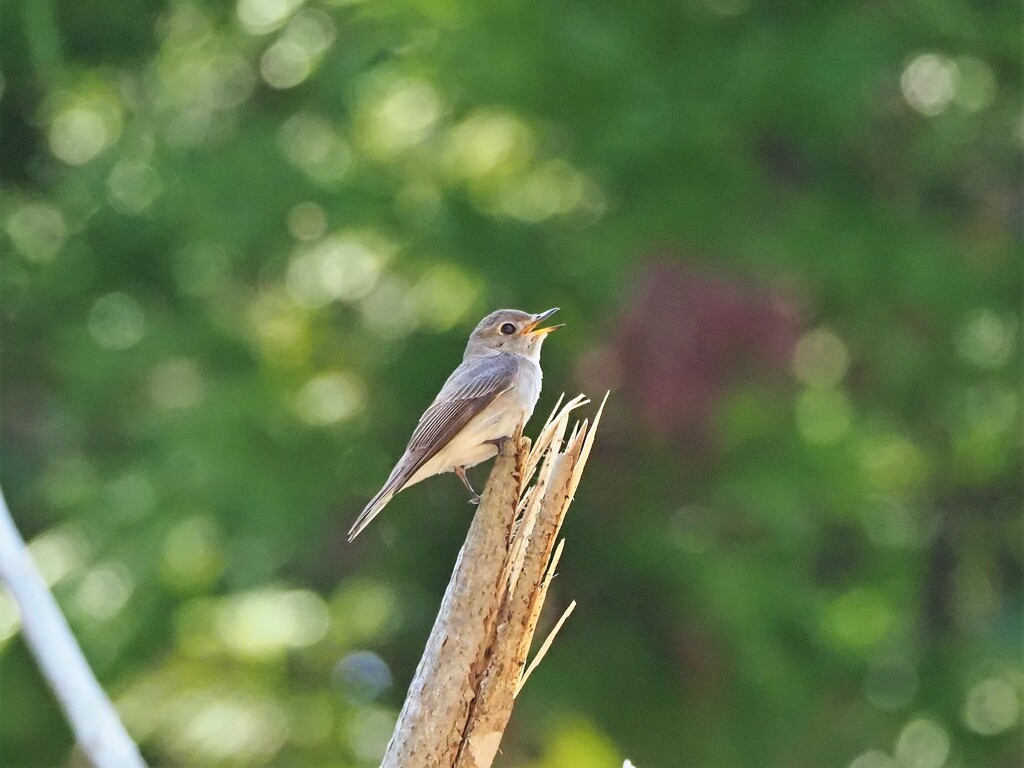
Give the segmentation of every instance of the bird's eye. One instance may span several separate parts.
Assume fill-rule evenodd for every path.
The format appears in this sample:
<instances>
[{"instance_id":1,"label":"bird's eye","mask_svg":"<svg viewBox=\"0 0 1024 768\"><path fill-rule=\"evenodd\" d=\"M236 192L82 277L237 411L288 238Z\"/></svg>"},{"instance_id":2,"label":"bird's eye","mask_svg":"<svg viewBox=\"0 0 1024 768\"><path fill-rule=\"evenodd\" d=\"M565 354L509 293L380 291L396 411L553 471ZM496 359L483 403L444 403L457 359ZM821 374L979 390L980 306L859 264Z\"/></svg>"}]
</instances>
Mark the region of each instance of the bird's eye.
<instances>
[{"instance_id":1,"label":"bird's eye","mask_svg":"<svg viewBox=\"0 0 1024 768\"><path fill-rule=\"evenodd\" d=\"M505 335L513 335L516 331L516 326L511 323L504 323L500 329L501 333Z\"/></svg>"}]
</instances>

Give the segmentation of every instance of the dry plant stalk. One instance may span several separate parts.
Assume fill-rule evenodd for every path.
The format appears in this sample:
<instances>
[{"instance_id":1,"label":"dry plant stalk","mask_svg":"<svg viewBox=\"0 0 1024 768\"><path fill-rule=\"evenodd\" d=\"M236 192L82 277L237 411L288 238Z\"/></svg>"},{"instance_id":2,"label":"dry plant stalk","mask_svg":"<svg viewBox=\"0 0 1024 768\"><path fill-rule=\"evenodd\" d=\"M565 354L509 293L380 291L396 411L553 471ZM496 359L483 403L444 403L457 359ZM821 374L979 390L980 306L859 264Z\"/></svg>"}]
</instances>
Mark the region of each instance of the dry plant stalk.
<instances>
[{"instance_id":1,"label":"dry plant stalk","mask_svg":"<svg viewBox=\"0 0 1024 768\"><path fill-rule=\"evenodd\" d=\"M524 673L527 656L562 547L557 537L591 449L603 402L592 424L577 422L566 440L571 412L590 401L581 395L563 404L561 397L532 448L521 433L507 441L492 470L487 486L463 547L383 761L382 768L489 768L495 757L517 693L575 604L571 605L542 646L529 670Z\"/></svg>"}]
</instances>

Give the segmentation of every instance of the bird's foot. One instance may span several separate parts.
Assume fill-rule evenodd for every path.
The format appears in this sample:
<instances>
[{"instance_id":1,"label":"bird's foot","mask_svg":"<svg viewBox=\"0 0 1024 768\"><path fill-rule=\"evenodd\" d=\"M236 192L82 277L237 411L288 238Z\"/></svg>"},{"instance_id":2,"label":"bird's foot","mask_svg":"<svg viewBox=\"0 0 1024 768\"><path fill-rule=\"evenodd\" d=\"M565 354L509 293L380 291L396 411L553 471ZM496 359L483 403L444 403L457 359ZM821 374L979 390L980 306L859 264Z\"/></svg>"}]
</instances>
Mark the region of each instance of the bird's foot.
<instances>
[{"instance_id":1,"label":"bird's foot","mask_svg":"<svg viewBox=\"0 0 1024 768\"><path fill-rule=\"evenodd\" d=\"M506 436L504 437L494 439L486 440L485 443L494 445L497 449L498 455L502 456L506 456L508 452L507 448L511 438Z\"/></svg>"},{"instance_id":2,"label":"bird's foot","mask_svg":"<svg viewBox=\"0 0 1024 768\"><path fill-rule=\"evenodd\" d=\"M471 495L468 503L475 505L479 504L481 497L472 486L465 472L465 467L456 467L454 470L457 475Z\"/></svg>"}]
</instances>

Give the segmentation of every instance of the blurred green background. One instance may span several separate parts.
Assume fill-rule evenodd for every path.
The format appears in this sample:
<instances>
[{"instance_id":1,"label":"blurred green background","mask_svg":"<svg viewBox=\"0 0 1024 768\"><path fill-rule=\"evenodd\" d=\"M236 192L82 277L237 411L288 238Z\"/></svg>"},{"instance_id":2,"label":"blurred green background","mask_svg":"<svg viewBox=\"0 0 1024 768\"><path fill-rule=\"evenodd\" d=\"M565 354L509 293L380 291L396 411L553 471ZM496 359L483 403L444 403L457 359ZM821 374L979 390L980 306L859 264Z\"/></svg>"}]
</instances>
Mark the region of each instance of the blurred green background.
<instances>
[{"instance_id":1,"label":"blurred green background","mask_svg":"<svg viewBox=\"0 0 1024 768\"><path fill-rule=\"evenodd\" d=\"M568 543L545 626L574 598L580 605L519 701L497 765L524 768L674 767L1017 768L1021 765L1024 624L1019 325L1022 258L1020 4L965 0L849 4L700 0L666 3L427 0L240 0L236 2L12 0L0 3L0 342L2 346L2 485L16 519L97 672L153 766L376 766L473 512L457 479L443 476L402 494L353 546L343 542L348 525L385 478L422 410L459 359L470 328L494 307L561 308L565 327L546 344L544 415L560 392L612 393L590 465L565 528ZM0 763L11 768L45 768L73 763L71 737L20 638L15 606L0 592Z\"/></svg>"}]
</instances>

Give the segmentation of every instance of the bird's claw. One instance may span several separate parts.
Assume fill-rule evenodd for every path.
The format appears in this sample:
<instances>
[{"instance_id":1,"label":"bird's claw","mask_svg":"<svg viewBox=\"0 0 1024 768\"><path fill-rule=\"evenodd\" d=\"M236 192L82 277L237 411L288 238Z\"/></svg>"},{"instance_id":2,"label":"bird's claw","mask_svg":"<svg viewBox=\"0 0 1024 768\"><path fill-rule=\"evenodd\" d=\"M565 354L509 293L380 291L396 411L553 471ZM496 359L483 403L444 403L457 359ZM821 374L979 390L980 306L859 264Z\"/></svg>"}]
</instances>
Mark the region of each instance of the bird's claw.
<instances>
[{"instance_id":1,"label":"bird's claw","mask_svg":"<svg viewBox=\"0 0 1024 768\"><path fill-rule=\"evenodd\" d=\"M507 437L503 437L484 441L487 443L494 445L496 448L499 456L506 456L507 452L506 448L511 438Z\"/></svg>"},{"instance_id":2,"label":"bird's claw","mask_svg":"<svg viewBox=\"0 0 1024 768\"><path fill-rule=\"evenodd\" d=\"M470 494L469 502L474 505L478 505L481 497L472 486L465 472L465 467L455 467L454 471Z\"/></svg>"}]
</instances>

